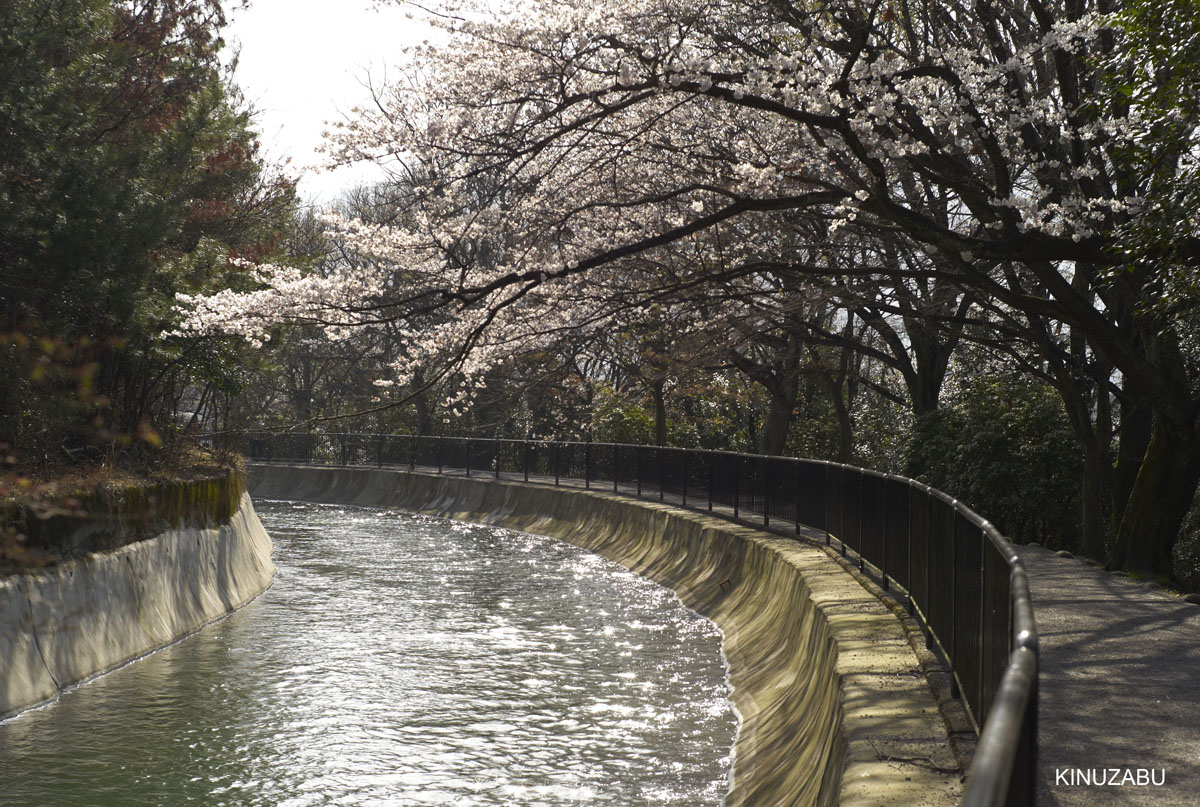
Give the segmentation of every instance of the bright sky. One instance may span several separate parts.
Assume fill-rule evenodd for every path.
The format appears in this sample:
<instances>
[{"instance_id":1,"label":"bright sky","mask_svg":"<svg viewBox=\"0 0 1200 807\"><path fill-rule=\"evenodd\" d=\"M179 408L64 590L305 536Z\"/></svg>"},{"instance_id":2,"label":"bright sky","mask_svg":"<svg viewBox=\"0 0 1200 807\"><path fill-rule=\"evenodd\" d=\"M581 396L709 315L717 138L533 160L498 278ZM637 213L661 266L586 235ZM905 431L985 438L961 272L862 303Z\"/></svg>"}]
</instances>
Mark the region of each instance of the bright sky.
<instances>
[{"instance_id":1,"label":"bright sky","mask_svg":"<svg viewBox=\"0 0 1200 807\"><path fill-rule=\"evenodd\" d=\"M266 157L274 161L291 158L291 173L302 173L300 195L317 204L332 202L341 190L382 176L379 169L367 163L319 173L312 169L323 164L324 156L316 153L327 121L343 119L355 105L364 105L370 98L364 85L367 73L378 78L401 61L400 49L429 37L429 30L419 22L407 18L403 7L388 5L378 8L369 0L253 0L249 9L232 10L230 24L223 34L230 46L241 50L236 79L250 104L258 111L257 121Z\"/></svg>"}]
</instances>

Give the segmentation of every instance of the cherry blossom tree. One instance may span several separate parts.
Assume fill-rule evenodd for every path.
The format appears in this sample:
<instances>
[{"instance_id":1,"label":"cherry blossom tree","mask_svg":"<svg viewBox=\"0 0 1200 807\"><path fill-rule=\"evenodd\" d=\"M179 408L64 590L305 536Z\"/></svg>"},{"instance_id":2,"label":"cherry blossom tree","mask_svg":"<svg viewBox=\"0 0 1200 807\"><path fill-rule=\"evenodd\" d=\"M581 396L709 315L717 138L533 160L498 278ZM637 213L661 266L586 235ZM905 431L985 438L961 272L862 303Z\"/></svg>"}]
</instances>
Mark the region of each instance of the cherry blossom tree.
<instances>
[{"instance_id":1,"label":"cherry blossom tree","mask_svg":"<svg viewBox=\"0 0 1200 807\"><path fill-rule=\"evenodd\" d=\"M446 41L413 49L404 78L378 89L375 105L334 128L329 153L339 161L397 156L419 179L393 226L330 218L327 224L379 269L317 279L286 267L261 266L259 292L182 299L192 312L187 330L236 332L260 340L268 325L285 319L317 323L333 338L382 320L421 324L435 310L452 314L403 332L412 347L394 366L394 383L407 384L418 366L461 374L466 389L498 362L547 344L567 329L607 329L616 321L611 293L653 295L638 265L711 266L705 254L720 244L722 271L680 282L730 283L768 255L791 261L783 231L803 220L826 240L850 233L882 235L930 257L924 266L1002 307L1063 323L1123 379L1122 389L1152 413L1153 428L1118 527L1114 565L1162 573L1200 476L1200 402L1192 358L1195 338L1158 305L1167 287L1186 305L1198 251L1196 216L1177 220L1195 172L1195 90L1179 82L1171 61L1195 64L1200 12L1185 0L1171 0L1160 14L1144 4L1091 0L983 0L971 3L840 0L817 4L773 0L630 0L621 3L538 0L495 11L460 3L437 10ZM1169 154L1147 136L1163 121L1170 124Z\"/></svg>"}]
</instances>

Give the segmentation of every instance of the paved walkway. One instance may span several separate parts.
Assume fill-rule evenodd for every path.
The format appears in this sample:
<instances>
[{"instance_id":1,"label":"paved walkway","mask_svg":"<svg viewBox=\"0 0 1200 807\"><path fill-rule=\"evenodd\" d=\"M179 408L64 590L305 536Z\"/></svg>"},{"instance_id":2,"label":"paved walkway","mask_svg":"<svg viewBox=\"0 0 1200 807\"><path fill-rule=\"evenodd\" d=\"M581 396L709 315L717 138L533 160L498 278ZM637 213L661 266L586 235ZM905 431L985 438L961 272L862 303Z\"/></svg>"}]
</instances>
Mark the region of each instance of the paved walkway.
<instances>
[{"instance_id":1,"label":"paved walkway","mask_svg":"<svg viewBox=\"0 0 1200 807\"><path fill-rule=\"evenodd\" d=\"M1040 547L1020 547L1028 570L1041 646L1039 768L1039 807L1103 807L1107 805L1194 807L1200 804L1200 608L1153 586L1106 573L1078 559L1062 558ZM1136 782L1138 768L1151 770L1149 778L1166 784L1095 784L1096 779L1126 781L1127 768ZM1094 784L1081 783L1082 775L1091 778Z\"/></svg>"}]
</instances>

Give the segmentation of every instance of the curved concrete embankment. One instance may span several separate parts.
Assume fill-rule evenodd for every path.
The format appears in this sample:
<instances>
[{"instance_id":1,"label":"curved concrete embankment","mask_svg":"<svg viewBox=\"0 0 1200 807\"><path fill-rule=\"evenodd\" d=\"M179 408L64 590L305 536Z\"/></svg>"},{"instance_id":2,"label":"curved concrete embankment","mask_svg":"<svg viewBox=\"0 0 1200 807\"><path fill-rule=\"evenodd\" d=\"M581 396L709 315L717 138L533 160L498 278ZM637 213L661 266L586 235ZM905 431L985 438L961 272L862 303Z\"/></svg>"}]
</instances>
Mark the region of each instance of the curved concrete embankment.
<instances>
[{"instance_id":1,"label":"curved concrete embankment","mask_svg":"<svg viewBox=\"0 0 1200 807\"><path fill-rule=\"evenodd\" d=\"M49 569L0 577L0 717L57 696L61 690L177 640L254 598L271 584L275 570L270 558L272 546L246 494L242 493L239 505L224 525L209 527L180 525L110 552L96 553Z\"/></svg>"},{"instance_id":2,"label":"curved concrete embankment","mask_svg":"<svg viewBox=\"0 0 1200 807\"><path fill-rule=\"evenodd\" d=\"M957 804L961 791L956 763L932 695L896 617L819 547L786 539L692 511L591 491L370 469L258 465L249 470L253 496L403 509L552 536L588 548L676 591L683 602L721 627L733 699L741 718L729 807L783 807L787 805Z\"/></svg>"}]
</instances>

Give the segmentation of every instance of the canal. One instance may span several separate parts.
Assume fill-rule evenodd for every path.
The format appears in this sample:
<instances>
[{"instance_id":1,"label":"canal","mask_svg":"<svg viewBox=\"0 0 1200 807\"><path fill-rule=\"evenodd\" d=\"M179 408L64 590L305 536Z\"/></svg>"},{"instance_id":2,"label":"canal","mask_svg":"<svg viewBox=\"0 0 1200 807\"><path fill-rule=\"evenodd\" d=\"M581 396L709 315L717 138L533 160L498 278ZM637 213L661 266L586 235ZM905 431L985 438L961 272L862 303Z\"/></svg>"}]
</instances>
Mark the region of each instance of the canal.
<instances>
[{"instance_id":1,"label":"canal","mask_svg":"<svg viewBox=\"0 0 1200 807\"><path fill-rule=\"evenodd\" d=\"M728 696L718 630L663 589L598 556L549 538L392 512L289 502L258 502L258 512L274 541L278 576L272 588L246 608L157 653L68 692L55 702L0 723L0 805L126 806L147 805L532 805L721 805L727 787L737 723Z\"/></svg>"}]
</instances>

